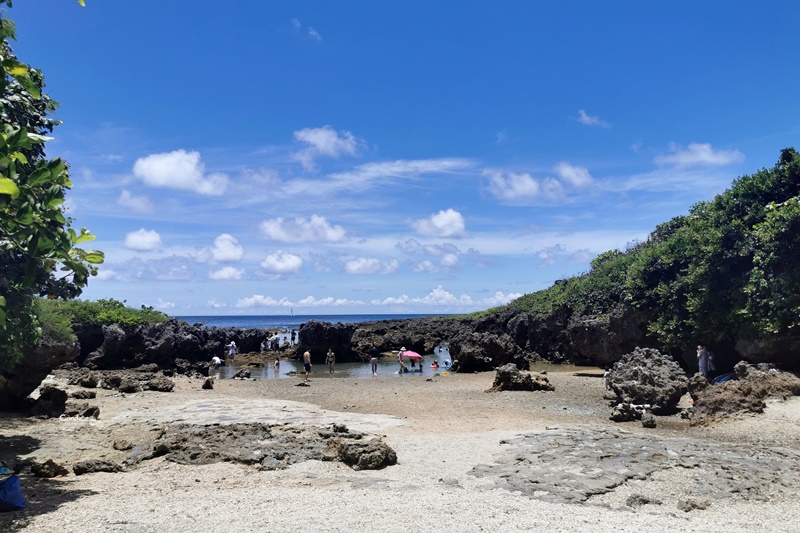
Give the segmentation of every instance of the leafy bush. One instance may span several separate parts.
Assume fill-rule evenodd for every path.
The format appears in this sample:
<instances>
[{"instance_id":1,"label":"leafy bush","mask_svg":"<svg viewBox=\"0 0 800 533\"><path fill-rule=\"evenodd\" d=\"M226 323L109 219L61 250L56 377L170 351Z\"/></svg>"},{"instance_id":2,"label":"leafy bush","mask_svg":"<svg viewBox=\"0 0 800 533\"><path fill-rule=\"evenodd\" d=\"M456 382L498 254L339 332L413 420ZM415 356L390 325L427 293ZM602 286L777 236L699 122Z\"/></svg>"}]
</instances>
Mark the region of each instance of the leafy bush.
<instances>
[{"instance_id":1,"label":"leafy bush","mask_svg":"<svg viewBox=\"0 0 800 533\"><path fill-rule=\"evenodd\" d=\"M48 300L38 299L39 307L46 310L53 315L57 315L61 318L65 317L70 325L81 324L94 324L103 325L118 324L124 327L153 323L162 323L170 319L167 315L150 307L143 306L139 309L128 307L122 302L112 299L103 299L96 301L70 300Z\"/></svg>"},{"instance_id":2,"label":"leafy bush","mask_svg":"<svg viewBox=\"0 0 800 533\"><path fill-rule=\"evenodd\" d=\"M36 298L33 307L42 335L42 341L52 343L68 343L76 340L76 336L72 328L72 322L70 314L63 309L63 304L67 302L60 300L51 300Z\"/></svg>"},{"instance_id":3,"label":"leafy bush","mask_svg":"<svg viewBox=\"0 0 800 533\"><path fill-rule=\"evenodd\" d=\"M730 188L709 202L700 202L692 207L688 216L680 216L658 226L646 241L624 252L612 251L600 255L592 263L591 272L561 280L548 289L525 295L507 305L528 312L546 314L560 309L573 313L599 315L607 314L622 302L647 311L652 318L647 329L665 348L679 350L702 339L708 342L733 342L741 338L768 339L772 337L800 336L800 156L792 147L783 150L775 167L737 178Z\"/></svg>"}]
</instances>

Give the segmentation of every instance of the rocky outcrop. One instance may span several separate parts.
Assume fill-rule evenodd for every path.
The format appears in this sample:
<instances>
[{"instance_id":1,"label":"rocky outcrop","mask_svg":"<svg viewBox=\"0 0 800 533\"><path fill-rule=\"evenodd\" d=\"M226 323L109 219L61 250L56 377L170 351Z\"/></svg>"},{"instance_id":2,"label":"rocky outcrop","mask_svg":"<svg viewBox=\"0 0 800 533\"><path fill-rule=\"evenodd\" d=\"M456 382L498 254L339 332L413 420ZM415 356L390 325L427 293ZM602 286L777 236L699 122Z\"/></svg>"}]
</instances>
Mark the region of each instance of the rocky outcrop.
<instances>
[{"instance_id":1,"label":"rocky outcrop","mask_svg":"<svg viewBox=\"0 0 800 533\"><path fill-rule=\"evenodd\" d=\"M691 393L694 400L691 416L692 424L700 424L737 413L760 413L766 408L766 399L784 399L788 397L800 395L800 377L792 373L778 370L774 366L766 364L751 365L741 361L735 366L736 378L717 384L708 384L701 376L690 381L693 386Z\"/></svg>"},{"instance_id":2,"label":"rocky outcrop","mask_svg":"<svg viewBox=\"0 0 800 533\"><path fill-rule=\"evenodd\" d=\"M654 349L646 348L636 348L630 353L624 355L613 366L608 377L608 382L616 397L615 404L632 404L638 406L646 406L656 412L671 412L675 410L680 398L688 391L688 380L683 370L674 359Z\"/></svg>"},{"instance_id":3,"label":"rocky outcrop","mask_svg":"<svg viewBox=\"0 0 800 533\"><path fill-rule=\"evenodd\" d=\"M21 362L8 370L0 370L0 407L5 410L23 410L29 407L27 396L37 388L48 374L55 368L66 362L73 360L79 355L79 346L77 341L65 344L54 344L44 343L40 346L25 353Z\"/></svg>"},{"instance_id":4,"label":"rocky outcrop","mask_svg":"<svg viewBox=\"0 0 800 533\"><path fill-rule=\"evenodd\" d=\"M495 379L491 388L485 392L516 391L554 391L555 389L546 376L538 374L534 375L528 373L522 374L515 364L509 363L497 369Z\"/></svg>"}]
</instances>

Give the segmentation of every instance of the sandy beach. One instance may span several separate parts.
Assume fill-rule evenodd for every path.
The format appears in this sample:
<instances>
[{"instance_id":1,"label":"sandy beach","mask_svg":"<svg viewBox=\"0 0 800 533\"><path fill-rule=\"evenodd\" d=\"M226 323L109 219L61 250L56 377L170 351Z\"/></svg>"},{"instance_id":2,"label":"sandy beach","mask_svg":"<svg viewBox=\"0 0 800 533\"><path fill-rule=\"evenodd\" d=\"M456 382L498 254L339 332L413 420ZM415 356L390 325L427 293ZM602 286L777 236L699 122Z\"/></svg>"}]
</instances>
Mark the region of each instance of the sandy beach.
<instances>
[{"instance_id":1,"label":"sandy beach","mask_svg":"<svg viewBox=\"0 0 800 533\"><path fill-rule=\"evenodd\" d=\"M84 459L102 458L121 463L132 451L115 449L115 442L152 442L154 432L177 422L202 425L247 422L302 427L327 427L336 424L383 439L397 453L397 464L380 470L354 470L340 462L309 460L268 472L254 466L224 462L202 465L179 465L160 456L116 473L95 473L42 480L24 472L21 482L30 506L26 511L0 514L0 530L51 531L460 531L800 531L800 505L796 500L800 475L800 398L770 402L764 415L735 417L706 426L692 427L678 416L658 417L658 428L645 430L638 422L616 424L608 420L609 410L599 372L568 369L548 373L555 392L488 392L495 373L336 379L314 374L308 387L297 386L301 379L218 380L213 390L201 390L201 380L175 377L175 391L126 394L100 388L91 404L100 406L100 419L35 419L4 416L0 421L6 455L11 443L18 459L53 460L68 465ZM57 373L52 380L65 386L64 377Z\"/></svg>"}]
</instances>

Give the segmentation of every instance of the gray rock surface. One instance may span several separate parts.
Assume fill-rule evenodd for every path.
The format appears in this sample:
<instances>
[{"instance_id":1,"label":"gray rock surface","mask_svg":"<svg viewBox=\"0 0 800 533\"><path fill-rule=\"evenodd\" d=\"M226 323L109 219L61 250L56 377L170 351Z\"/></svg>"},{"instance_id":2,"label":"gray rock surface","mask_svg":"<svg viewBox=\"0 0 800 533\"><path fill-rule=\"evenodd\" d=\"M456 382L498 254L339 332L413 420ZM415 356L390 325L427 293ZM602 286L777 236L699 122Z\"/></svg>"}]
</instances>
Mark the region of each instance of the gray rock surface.
<instances>
[{"instance_id":1,"label":"gray rock surface","mask_svg":"<svg viewBox=\"0 0 800 533\"><path fill-rule=\"evenodd\" d=\"M554 387L545 375L525 373L520 372L516 365L511 362L497 369L493 385L487 392L512 391L555 391Z\"/></svg>"},{"instance_id":2,"label":"gray rock surface","mask_svg":"<svg viewBox=\"0 0 800 533\"><path fill-rule=\"evenodd\" d=\"M728 499L734 495L745 500L763 501L778 493L791 494L800 489L800 475L786 476L786 472L800 473L800 452L786 449L765 449L717 443L712 447L700 439L663 438L656 440L644 435L613 428L582 427L573 429L559 428L527 434L504 442L508 447L507 454L490 465L479 465L472 469L471 474L493 480L490 486L521 492L533 498L556 502L583 503L592 496L609 492L627 481L648 479L655 472L673 470L695 470L697 474L690 485L683 487L687 501Z\"/></svg>"},{"instance_id":3,"label":"gray rock surface","mask_svg":"<svg viewBox=\"0 0 800 533\"><path fill-rule=\"evenodd\" d=\"M77 475L81 475L89 473L102 472L108 472L113 473L121 471L122 467L118 464L112 461L101 459L91 459L89 460L81 461L73 465L73 472Z\"/></svg>"},{"instance_id":4,"label":"gray rock surface","mask_svg":"<svg viewBox=\"0 0 800 533\"><path fill-rule=\"evenodd\" d=\"M656 412L674 412L680 399L688 391L688 380L683 370L674 359L654 349L646 348L636 348L633 352L623 355L621 359L612 366L608 379L611 389L617 396L615 403L620 403L650 406Z\"/></svg>"}]
</instances>

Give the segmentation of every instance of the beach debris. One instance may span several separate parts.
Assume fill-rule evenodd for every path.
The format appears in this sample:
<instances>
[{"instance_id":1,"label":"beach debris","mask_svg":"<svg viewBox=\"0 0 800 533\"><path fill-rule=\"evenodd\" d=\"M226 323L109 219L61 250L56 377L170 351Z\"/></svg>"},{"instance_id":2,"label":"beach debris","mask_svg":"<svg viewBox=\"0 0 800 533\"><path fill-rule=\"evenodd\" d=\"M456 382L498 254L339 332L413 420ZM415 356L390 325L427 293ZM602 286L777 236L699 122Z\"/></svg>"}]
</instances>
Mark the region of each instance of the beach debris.
<instances>
[{"instance_id":1,"label":"beach debris","mask_svg":"<svg viewBox=\"0 0 800 533\"><path fill-rule=\"evenodd\" d=\"M614 404L650 405L656 414L675 412L678 403L688 389L688 379L679 364L671 357L655 349L636 347L633 352L623 355L621 359L614 364L607 377L609 386L616 396Z\"/></svg>"},{"instance_id":2,"label":"beach debris","mask_svg":"<svg viewBox=\"0 0 800 533\"><path fill-rule=\"evenodd\" d=\"M213 389L214 385L214 378L210 377L206 377L202 385L202 389L209 390Z\"/></svg>"},{"instance_id":3,"label":"beach debris","mask_svg":"<svg viewBox=\"0 0 800 533\"><path fill-rule=\"evenodd\" d=\"M43 462L32 461L30 464L31 473L36 477L45 478L51 478L68 475L69 471L64 465L57 463L51 459L48 459Z\"/></svg>"},{"instance_id":4,"label":"beach debris","mask_svg":"<svg viewBox=\"0 0 800 533\"><path fill-rule=\"evenodd\" d=\"M72 469L75 475L81 475L89 473L102 472L107 472L114 473L119 472L123 469L120 465L112 461L103 459L89 459L74 464Z\"/></svg>"},{"instance_id":5,"label":"beach debris","mask_svg":"<svg viewBox=\"0 0 800 533\"><path fill-rule=\"evenodd\" d=\"M497 369L495 379L491 388L485 392L513 391L554 391L555 389L546 376L520 372L520 371L514 363L509 363Z\"/></svg>"}]
</instances>

